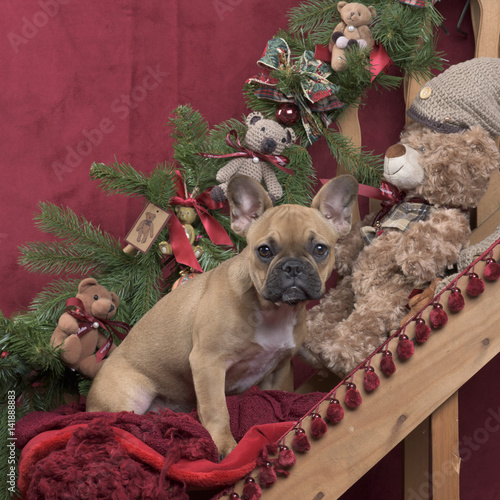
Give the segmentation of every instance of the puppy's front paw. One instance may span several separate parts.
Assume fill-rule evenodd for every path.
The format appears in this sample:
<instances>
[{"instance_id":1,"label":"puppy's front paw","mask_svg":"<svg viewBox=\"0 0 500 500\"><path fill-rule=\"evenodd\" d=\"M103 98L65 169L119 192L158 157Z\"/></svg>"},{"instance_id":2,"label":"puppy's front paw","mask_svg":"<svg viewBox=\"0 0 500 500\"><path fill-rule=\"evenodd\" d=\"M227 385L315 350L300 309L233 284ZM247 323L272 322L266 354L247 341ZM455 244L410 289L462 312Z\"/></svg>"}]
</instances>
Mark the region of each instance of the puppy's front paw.
<instances>
[{"instance_id":1,"label":"puppy's front paw","mask_svg":"<svg viewBox=\"0 0 500 500\"><path fill-rule=\"evenodd\" d=\"M218 449L220 461L224 458L235 448L237 444L232 435L222 435L218 436L213 436L213 439Z\"/></svg>"}]
</instances>

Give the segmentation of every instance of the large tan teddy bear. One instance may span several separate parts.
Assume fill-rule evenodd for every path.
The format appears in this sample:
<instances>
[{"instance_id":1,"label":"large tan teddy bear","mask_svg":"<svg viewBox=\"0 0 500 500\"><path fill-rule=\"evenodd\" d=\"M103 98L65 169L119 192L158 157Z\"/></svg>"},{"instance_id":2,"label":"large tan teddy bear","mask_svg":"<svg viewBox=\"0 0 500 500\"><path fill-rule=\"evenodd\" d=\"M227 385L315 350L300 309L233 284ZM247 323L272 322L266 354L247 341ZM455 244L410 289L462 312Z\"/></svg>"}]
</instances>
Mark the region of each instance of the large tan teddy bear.
<instances>
[{"instance_id":1,"label":"large tan teddy bear","mask_svg":"<svg viewBox=\"0 0 500 500\"><path fill-rule=\"evenodd\" d=\"M220 184L211 189L211 198L220 203L226 199L228 181L237 174L246 175L261 183L263 180L268 193L274 203L282 197L283 191L275 175L272 164L258 158L239 157L231 160L217 172L216 179ZM267 119L259 112L252 112L246 117L247 131L245 137L245 144L247 149L255 152L259 152L268 155L281 155L285 148L293 144L296 139L295 131L291 128L282 126L274 120Z\"/></svg>"},{"instance_id":2,"label":"large tan teddy bear","mask_svg":"<svg viewBox=\"0 0 500 500\"><path fill-rule=\"evenodd\" d=\"M334 71L345 71L348 66L345 56L345 51L357 46L362 49L366 49L371 50L374 45L374 40L369 27L376 15L376 10L371 6L367 6L360 3L350 3L342 1L336 5L341 17L341 21L335 28L330 40L329 47L331 54L331 66Z\"/></svg>"},{"instance_id":3,"label":"large tan teddy bear","mask_svg":"<svg viewBox=\"0 0 500 500\"><path fill-rule=\"evenodd\" d=\"M302 353L313 366L328 369L341 376L349 373L386 339L389 332L399 328L401 319L406 315L410 295L416 290L424 290L435 278L442 278L454 266L462 249L468 246L470 233L468 211L477 206L487 189L491 174L500 168L500 154L494 141L500 134L500 59L479 58L453 66L425 84L407 114L416 122L404 128L399 141L385 152L384 179L401 191L393 194L393 203L387 202L380 212L370 214L337 243L335 259L340 282L308 313L308 334Z\"/></svg>"},{"instance_id":4,"label":"large tan teddy bear","mask_svg":"<svg viewBox=\"0 0 500 500\"><path fill-rule=\"evenodd\" d=\"M97 350L104 346L107 341L107 337L99 331L97 322L81 336L77 335L81 326L78 320L66 311L61 316L51 338L51 345L61 348L61 359L66 366L90 378L94 378L105 359L98 361L95 354ZM82 301L86 313L96 319L101 320L109 320L115 316L119 302L119 298L114 292L110 292L104 287L98 284L94 278L87 278L80 282L76 298ZM111 344L108 355L117 347Z\"/></svg>"}]
</instances>

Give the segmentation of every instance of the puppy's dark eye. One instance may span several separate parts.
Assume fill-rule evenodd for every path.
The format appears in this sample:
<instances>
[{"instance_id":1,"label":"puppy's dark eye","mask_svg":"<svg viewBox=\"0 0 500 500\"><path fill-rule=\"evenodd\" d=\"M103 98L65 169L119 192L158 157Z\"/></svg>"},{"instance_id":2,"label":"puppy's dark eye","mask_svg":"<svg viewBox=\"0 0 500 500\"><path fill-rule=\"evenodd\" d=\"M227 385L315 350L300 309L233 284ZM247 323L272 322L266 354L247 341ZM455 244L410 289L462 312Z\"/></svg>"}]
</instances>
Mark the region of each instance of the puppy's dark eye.
<instances>
[{"instance_id":1,"label":"puppy's dark eye","mask_svg":"<svg viewBox=\"0 0 500 500\"><path fill-rule=\"evenodd\" d=\"M269 246L265 245L261 245L263 246L258 247L257 251L259 256L264 259L270 259L273 255L273 253Z\"/></svg>"},{"instance_id":2,"label":"puppy's dark eye","mask_svg":"<svg viewBox=\"0 0 500 500\"><path fill-rule=\"evenodd\" d=\"M314 247L313 254L316 257L323 257L327 255L329 249L327 245L323 244L318 244Z\"/></svg>"},{"instance_id":3,"label":"puppy's dark eye","mask_svg":"<svg viewBox=\"0 0 500 500\"><path fill-rule=\"evenodd\" d=\"M94 300L98 300L99 299L98 295L94 295Z\"/></svg>"}]
</instances>

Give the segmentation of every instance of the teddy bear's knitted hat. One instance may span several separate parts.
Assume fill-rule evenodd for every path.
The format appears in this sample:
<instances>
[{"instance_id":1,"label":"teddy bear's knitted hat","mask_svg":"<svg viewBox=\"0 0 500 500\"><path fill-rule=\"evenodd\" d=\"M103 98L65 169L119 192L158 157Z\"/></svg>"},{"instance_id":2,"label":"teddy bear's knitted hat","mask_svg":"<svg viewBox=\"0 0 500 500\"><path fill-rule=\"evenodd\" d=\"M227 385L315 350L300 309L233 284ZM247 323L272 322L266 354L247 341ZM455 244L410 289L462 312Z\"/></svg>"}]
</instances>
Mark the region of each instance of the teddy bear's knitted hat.
<instances>
[{"instance_id":1,"label":"teddy bear's knitted hat","mask_svg":"<svg viewBox=\"0 0 500 500\"><path fill-rule=\"evenodd\" d=\"M424 84L407 112L408 116L413 120L438 132L447 133L453 133L468 129L474 125L479 125L495 139L500 135L500 59L483 57L469 60L452 66L439 75Z\"/></svg>"}]
</instances>

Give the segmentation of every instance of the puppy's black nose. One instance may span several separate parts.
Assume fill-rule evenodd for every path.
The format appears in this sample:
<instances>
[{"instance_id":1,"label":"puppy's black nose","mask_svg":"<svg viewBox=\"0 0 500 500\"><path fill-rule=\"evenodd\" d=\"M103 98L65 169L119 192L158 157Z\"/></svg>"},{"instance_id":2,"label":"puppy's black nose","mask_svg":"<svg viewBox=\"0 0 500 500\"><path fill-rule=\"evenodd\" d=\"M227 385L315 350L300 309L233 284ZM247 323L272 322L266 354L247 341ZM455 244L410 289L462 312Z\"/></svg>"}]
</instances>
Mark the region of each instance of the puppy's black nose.
<instances>
[{"instance_id":1,"label":"puppy's black nose","mask_svg":"<svg viewBox=\"0 0 500 500\"><path fill-rule=\"evenodd\" d=\"M303 266L301 262L299 261L288 261L283 264L282 269L288 276L294 278L299 276L303 271Z\"/></svg>"}]
</instances>

